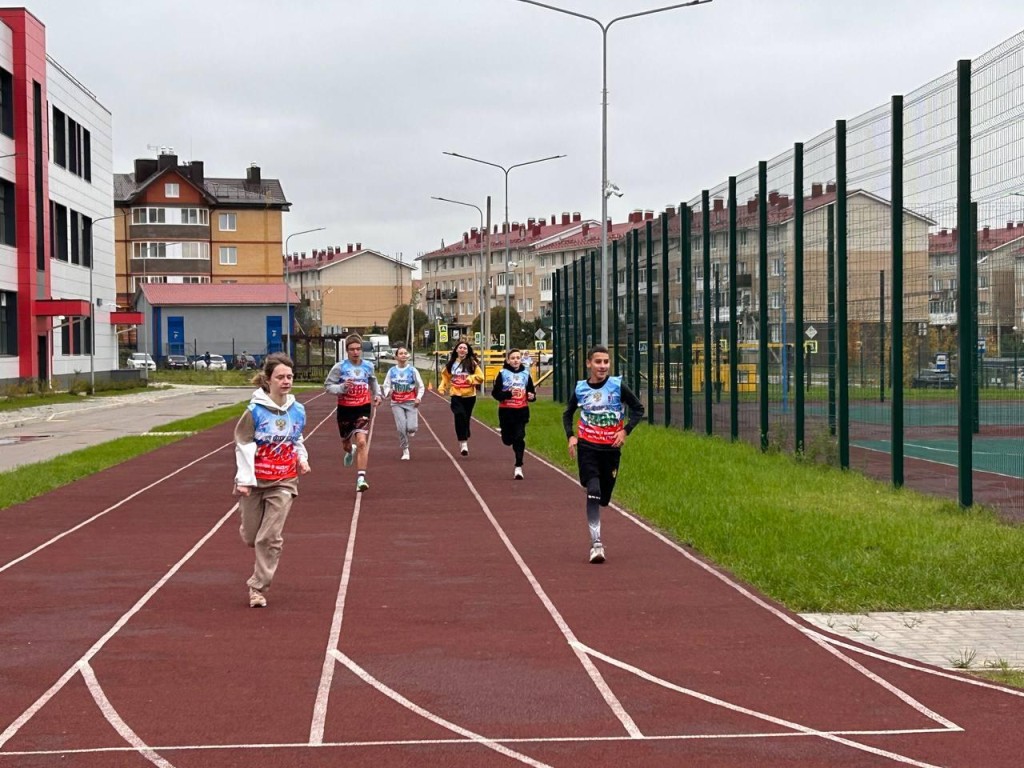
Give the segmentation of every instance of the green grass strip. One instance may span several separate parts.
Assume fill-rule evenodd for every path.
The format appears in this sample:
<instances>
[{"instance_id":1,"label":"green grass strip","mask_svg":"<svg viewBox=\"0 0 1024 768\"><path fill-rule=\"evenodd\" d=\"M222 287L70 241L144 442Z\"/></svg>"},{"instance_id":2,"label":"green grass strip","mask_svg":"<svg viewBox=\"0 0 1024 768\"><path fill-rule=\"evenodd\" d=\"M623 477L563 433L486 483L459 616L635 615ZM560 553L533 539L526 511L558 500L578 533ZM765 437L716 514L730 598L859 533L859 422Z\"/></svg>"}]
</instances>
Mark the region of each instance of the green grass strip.
<instances>
[{"instance_id":1,"label":"green grass strip","mask_svg":"<svg viewBox=\"0 0 1024 768\"><path fill-rule=\"evenodd\" d=\"M125 461L178 441L191 434L239 418L244 403L232 406L226 406L154 428L151 433L167 432L180 434L133 436L126 436L109 442L75 451L46 461L25 465L0 473L0 510L28 500Z\"/></svg>"},{"instance_id":2,"label":"green grass strip","mask_svg":"<svg viewBox=\"0 0 1024 768\"><path fill-rule=\"evenodd\" d=\"M956 503L893 488L853 472L818 465L783 454L762 454L754 446L643 424L631 435L624 450L614 501L793 610L801 612L848 612L959 609L1020 609L1024 605L1024 529L1002 524L990 511L961 510ZM535 402L528 431L528 447L575 475L575 463L568 459L559 403ZM497 426L496 403L481 396L475 415L493 426ZM583 489L577 502L581 531L585 525Z\"/></svg>"}]
</instances>

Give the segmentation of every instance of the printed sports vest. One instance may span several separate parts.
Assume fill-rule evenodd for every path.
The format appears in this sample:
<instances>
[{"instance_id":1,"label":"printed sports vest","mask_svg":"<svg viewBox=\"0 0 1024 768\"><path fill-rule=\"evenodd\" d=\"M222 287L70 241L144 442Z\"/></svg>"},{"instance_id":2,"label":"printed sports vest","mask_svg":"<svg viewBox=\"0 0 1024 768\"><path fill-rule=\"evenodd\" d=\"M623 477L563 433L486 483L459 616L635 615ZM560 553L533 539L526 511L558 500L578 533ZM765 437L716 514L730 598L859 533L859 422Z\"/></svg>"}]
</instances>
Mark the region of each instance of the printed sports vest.
<instances>
[{"instance_id":1,"label":"printed sports vest","mask_svg":"<svg viewBox=\"0 0 1024 768\"><path fill-rule=\"evenodd\" d=\"M502 391L511 392L511 398L499 402L499 408L523 408L528 406L527 393L527 385L529 381L529 372L525 369L517 372L502 368L500 372L502 383Z\"/></svg>"},{"instance_id":2,"label":"printed sports vest","mask_svg":"<svg viewBox=\"0 0 1024 768\"><path fill-rule=\"evenodd\" d=\"M255 462L255 477L261 481L278 481L297 477L297 456L295 444L302 434L305 424L305 416L304 407L296 402L286 413L271 410L262 405L251 403L248 407L253 417L256 447Z\"/></svg>"},{"instance_id":3,"label":"printed sports vest","mask_svg":"<svg viewBox=\"0 0 1024 768\"><path fill-rule=\"evenodd\" d=\"M624 408L621 401L622 378L617 375L608 378L602 387L594 389L586 380L578 382L575 389L575 396L581 412L578 428L578 438L599 445L610 445L614 442L616 433L624 427Z\"/></svg>"},{"instance_id":4,"label":"printed sports vest","mask_svg":"<svg viewBox=\"0 0 1024 768\"><path fill-rule=\"evenodd\" d=\"M391 390L391 398L393 403L406 403L415 401L417 392L417 385L415 369L408 365L402 368L395 366L390 369L387 375Z\"/></svg>"},{"instance_id":5,"label":"printed sports vest","mask_svg":"<svg viewBox=\"0 0 1024 768\"><path fill-rule=\"evenodd\" d=\"M346 359L341 363L339 372L340 382L346 385L345 391L337 396L337 405L342 406L360 406L369 404L371 400L370 379L374 376L373 365L366 361L362 361L357 365Z\"/></svg>"}]
</instances>

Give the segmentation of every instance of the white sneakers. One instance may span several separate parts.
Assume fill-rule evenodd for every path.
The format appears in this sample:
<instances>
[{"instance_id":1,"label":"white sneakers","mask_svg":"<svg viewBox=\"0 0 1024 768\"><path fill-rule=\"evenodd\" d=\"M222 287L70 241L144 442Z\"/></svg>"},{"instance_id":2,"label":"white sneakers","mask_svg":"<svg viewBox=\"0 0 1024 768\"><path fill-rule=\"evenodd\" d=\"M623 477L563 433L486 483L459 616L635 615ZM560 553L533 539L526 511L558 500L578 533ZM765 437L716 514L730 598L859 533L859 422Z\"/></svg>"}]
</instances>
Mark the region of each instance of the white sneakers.
<instances>
[{"instance_id":1,"label":"white sneakers","mask_svg":"<svg viewBox=\"0 0 1024 768\"><path fill-rule=\"evenodd\" d=\"M249 606L252 608L260 608L268 606L265 596L259 591L251 587L249 588Z\"/></svg>"},{"instance_id":2,"label":"white sneakers","mask_svg":"<svg viewBox=\"0 0 1024 768\"><path fill-rule=\"evenodd\" d=\"M468 441L460 441L460 451L462 456L466 456L469 454L468 447Z\"/></svg>"},{"instance_id":3,"label":"white sneakers","mask_svg":"<svg viewBox=\"0 0 1024 768\"><path fill-rule=\"evenodd\" d=\"M402 450L401 460L405 461L409 461L410 459L410 452L408 448Z\"/></svg>"},{"instance_id":4,"label":"white sneakers","mask_svg":"<svg viewBox=\"0 0 1024 768\"><path fill-rule=\"evenodd\" d=\"M603 546L601 543L596 543L590 548L589 562L592 564L600 564L605 562L605 554Z\"/></svg>"},{"instance_id":5,"label":"white sneakers","mask_svg":"<svg viewBox=\"0 0 1024 768\"><path fill-rule=\"evenodd\" d=\"M345 452L343 460L344 466L351 466L354 462L355 456L358 446L353 443L349 451Z\"/></svg>"},{"instance_id":6,"label":"white sneakers","mask_svg":"<svg viewBox=\"0 0 1024 768\"><path fill-rule=\"evenodd\" d=\"M523 470L521 466L516 466L514 469L514 479L519 480L525 479L524 478Z\"/></svg>"}]
</instances>

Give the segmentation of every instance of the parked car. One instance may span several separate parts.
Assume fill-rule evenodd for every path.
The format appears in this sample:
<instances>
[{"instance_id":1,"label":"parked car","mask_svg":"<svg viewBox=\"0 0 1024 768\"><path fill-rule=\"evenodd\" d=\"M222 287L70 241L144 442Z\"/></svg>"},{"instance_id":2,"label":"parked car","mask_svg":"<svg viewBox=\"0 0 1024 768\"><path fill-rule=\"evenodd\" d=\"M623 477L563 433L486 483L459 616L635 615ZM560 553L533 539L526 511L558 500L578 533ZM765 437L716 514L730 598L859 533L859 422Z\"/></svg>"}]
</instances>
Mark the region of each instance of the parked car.
<instances>
[{"instance_id":1,"label":"parked car","mask_svg":"<svg viewBox=\"0 0 1024 768\"><path fill-rule=\"evenodd\" d=\"M952 389L956 388L956 380L954 376L947 371L943 371L928 369L920 372L914 377L911 383L911 388L925 388Z\"/></svg>"},{"instance_id":2,"label":"parked car","mask_svg":"<svg viewBox=\"0 0 1024 768\"><path fill-rule=\"evenodd\" d=\"M186 355L180 354L169 354L166 359L166 365L168 369L187 369L189 366L189 361Z\"/></svg>"},{"instance_id":3,"label":"parked car","mask_svg":"<svg viewBox=\"0 0 1024 768\"><path fill-rule=\"evenodd\" d=\"M226 371L228 366L226 360L222 355L216 354L211 354L210 357L209 369ZM193 365L196 370L202 370L207 369L205 355L200 355L195 360Z\"/></svg>"},{"instance_id":4,"label":"parked car","mask_svg":"<svg viewBox=\"0 0 1024 768\"><path fill-rule=\"evenodd\" d=\"M140 353L136 352L130 354L126 362L126 368L140 370L142 369L156 370L156 364L150 353Z\"/></svg>"}]
</instances>

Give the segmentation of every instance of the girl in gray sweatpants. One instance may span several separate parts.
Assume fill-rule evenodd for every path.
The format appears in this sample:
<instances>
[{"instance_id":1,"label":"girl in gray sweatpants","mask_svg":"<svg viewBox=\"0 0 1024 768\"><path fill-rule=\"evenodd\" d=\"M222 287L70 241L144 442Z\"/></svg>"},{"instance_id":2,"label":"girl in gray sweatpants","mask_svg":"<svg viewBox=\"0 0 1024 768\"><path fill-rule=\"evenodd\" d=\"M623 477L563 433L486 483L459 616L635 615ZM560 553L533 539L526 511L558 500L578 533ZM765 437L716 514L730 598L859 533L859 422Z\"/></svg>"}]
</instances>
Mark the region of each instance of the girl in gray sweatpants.
<instances>
[{"instance_id":1,"label":"girl in gray sweatpants","mask_svg":"<svg viewBox=\"0 0 1024 768\"><path fill-rule=\"evenodd\" d=\"M409 439L418 429L418 408L424 392L424 384L418 371L409 364L409 350L403 346L398 346L395 355L397 364L388 371L383 381L383 398L391 398L391 406L402 451L401 460L410 460Z\"/></svg>"}]
</instances>

